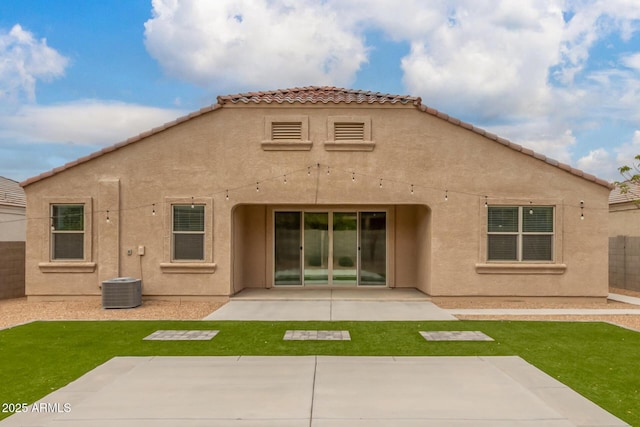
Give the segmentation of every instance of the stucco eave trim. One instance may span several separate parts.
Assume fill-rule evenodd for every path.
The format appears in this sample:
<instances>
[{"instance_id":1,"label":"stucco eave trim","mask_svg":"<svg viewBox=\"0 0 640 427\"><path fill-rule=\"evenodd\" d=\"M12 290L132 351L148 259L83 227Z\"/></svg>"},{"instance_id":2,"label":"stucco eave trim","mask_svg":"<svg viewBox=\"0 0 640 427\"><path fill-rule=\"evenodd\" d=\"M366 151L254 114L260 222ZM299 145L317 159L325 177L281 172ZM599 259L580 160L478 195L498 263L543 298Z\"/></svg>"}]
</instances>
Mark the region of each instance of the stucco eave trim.
<instances>
[{"instance_id":1,"label":"stucco eave trim","mask_svg":"<svg viewBox=\"0 0 640 427\"><path fill-rule=\"evenodd\" d=\"M96 266L96 262L43 262L38 264L40 271L44 273L94 273Z\"/></svg>"},{"instance_id":2,"label":"stucco eave trim","mask_svg":"<svg viewBox=\"0 0 640 427\"><path fill-rule=\"evenodd\" d=\"M261 144L263 150L268 151L310 151L312 147L312 141L301 141L281 142L267 141L263 141Z\"/></svg>"},{"instance_id":3,"label":"stucco eave trim","mask_svg":"<svg viewBox=\"0 0 640 427\"><path fill-rule=\"evenodd\" d=\"M371 141L352 141L336 142L332 141L328 141L324 143L324 147L326 151L373 151L375 146L375 142Z\"/></svg>"},{"instance_id":4,"label":"stucco eave trim","mask_svg":"<svg viewBox=\"0 0 640 427\"><path fill-rule=\"evenodd\" d=\"M564 274L567 268L566 264L515 264L493 263L479 263L475 265L476 272L479 274Z\"/></svg>"},{"instance_id":5,"label":"stucco eave trim","mask_svg":"<svg viewBox=\"0 0 640 427\"><path fill-rule=\"evenodd\" d=\"M160 267L163 273L186 274L213 274L218 266L214 263L160 263Z\"/></svg>"}]
</instances>

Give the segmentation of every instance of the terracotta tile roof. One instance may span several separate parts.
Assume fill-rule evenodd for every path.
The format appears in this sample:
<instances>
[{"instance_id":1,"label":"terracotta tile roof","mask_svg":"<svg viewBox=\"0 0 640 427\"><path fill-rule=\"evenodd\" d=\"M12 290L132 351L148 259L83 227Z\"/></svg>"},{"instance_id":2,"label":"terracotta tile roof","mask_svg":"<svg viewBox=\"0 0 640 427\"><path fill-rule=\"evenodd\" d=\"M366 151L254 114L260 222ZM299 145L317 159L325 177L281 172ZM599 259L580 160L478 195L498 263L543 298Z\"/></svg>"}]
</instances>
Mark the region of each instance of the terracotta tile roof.
<instances>
[{"instance_id":1,"label":"terracotta tile roof","mask_svg":"<svg viewBox=\"0 0 640 427\"><path fill-rule=\"evenodd\" d=\"M280 104L287 103L310 103L314 104L319 103L327 104L332 103L337 104L341 103L372 104L380 103L403 104L407 104L420 105L421 99L416 97L386 94L376 92L346 89L327 86L309 86L304 87L261 92L252 92L233 95L219 96L217 100L219 104L254 103L276 103Z\"/></svg>"},{"instance_id":2,"label":"terracotta tile roof","mask_svg":"<svg viewBox=\"0 0 640 427\"><path fill-rule=\"evenodd\" d=\"M609 196L609 204L619 204L624 203L633 202L640 199L640 184L637 183L627 182L628 187L628 191L624 194L618 186L614 187Z\"/></svg>"},{"instance_id":3,"label":"terracotta tile roof","mask_svg":"<svg viewBox=\"0 0 640 427\"><path fill-rule=\"evenodd\" d=\"M19 183L8 178L0 177L0 205L22 207L26 207L26 198L24 190L20 187Z\"/></svg>"},{"instance_id":4,"label":"terracotta tile roof","mask_svg":"<svg viewBox=\"0 0 640 427\"><path fill-rule=\"evenodd\" d=\"M327 86L311 86L299 88L285 89L262 92L253 92L233 95L219 96L217 104L209 106L116 144L24 181L19 184L24 187L54 175L75 166L86 162L160 132L184 122L223 107L228 104L251 103L259 104L284 103L339 104L343 103L370 104L390 104L413 105L421 111L488 138L514 150L530 156L567 172L608 188L612 189L613 185L607 181L552 159L467 123L422 104L419 97L384 94L374 92L339 88Z\"/></svg>"}]
</instances>

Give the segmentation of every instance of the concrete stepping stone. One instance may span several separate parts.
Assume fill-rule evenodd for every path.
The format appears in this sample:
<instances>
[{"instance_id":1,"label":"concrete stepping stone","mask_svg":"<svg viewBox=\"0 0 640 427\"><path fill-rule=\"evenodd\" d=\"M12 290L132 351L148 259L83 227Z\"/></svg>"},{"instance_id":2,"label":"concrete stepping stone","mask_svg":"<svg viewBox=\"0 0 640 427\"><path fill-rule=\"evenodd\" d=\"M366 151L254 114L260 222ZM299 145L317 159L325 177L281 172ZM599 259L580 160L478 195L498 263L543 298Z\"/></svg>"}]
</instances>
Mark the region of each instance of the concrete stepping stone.
<instances>
[{"instance_id":1,"label":"concrete stepping stone","mask_svg":"<svg viewBox=\"0 0 640 427\"><path fill-rule=\"evenodd\" d=\"M284 336L283 340L351 340L349 331L314 330L287 330Z\"/></svg>"},{"instance_id":2,"label":"concrete stepping stone","mask_svg":"<svg viewBox=\"0 0 640 427\"><path fill-rule=\"evenodd\" d=\"M492 338L480 331L420 331L420 335L428 341L494 341Z\"/></svg>"},{"instance_id":3,"label":"concrete stepping stone","mask_svg":"<svg viewBox=\"0 0 640 427\"><path fill-rule=\"evenodd\" d=\"M144 338L143 340L177 341L199 341L210 340L218 334L219 330L159 330Z\"/></svg>"}]
</instances>

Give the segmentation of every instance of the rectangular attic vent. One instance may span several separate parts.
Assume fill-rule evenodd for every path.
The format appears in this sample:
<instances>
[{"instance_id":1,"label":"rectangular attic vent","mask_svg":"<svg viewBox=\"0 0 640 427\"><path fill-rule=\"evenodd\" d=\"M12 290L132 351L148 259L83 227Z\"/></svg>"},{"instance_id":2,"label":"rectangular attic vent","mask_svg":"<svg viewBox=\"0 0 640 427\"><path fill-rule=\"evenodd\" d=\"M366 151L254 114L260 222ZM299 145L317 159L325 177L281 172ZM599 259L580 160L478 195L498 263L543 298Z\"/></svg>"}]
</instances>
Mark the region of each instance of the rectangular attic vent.
<instances>
[{"instance_id":1,"label":"rectangular attic vent","mask_svg":"<svg viewBox=\"0 0 640 427\"><path fill-rule=\"evenodd\" d=\"M275 141L282 140L295 140L302 141L302 122L273 122L271 129L271 140Z\"/></svg>"},{"instance_id":2,"label":"rectangular attic vent","mask_svg":"<svg viewBox=\"0 0 640 427\"><path fill-rule=\"evenodd\" d=\"M335 141L350 141L357 140L364 141L365 124L361 122L336 122L334 125L334 135Z\"/></svg>"}]
</instances>

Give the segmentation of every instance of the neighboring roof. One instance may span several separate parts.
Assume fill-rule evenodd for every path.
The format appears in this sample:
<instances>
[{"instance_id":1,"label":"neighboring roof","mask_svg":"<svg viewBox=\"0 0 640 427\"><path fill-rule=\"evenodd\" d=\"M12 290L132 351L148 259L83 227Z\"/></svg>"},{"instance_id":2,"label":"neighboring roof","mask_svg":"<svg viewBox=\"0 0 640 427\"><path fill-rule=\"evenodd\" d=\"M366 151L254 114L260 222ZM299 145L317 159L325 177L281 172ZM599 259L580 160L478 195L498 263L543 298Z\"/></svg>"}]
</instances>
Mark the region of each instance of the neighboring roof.
<instances>
[{"instance_id":1,"label":"neighboring roof","mask_svg":"<svg viewBox=\"0 0 640 427\"><path fill-rule=\"evenodd\" d=\"M615 186L611 192L609 196L609 205L617 204L633 202L640 200L640 183L626 182L627 187L628 191L626 193L622 192L620 186Z\"/></svg>"},{"instance_id":2,"label":"neighboring roof","mask_svg":"<svg viewBox=\"0 0 640 427\"><path fill-rule=\"evenodd\" d=\"M408 96L394 95L325 86L309 86L304 87L261 92L253 92L233 95L219 96L215 105L209 106L148 131L44 173L21 182L20 186L24 187L101 156L143 139L194 118L223 107L227 104L250 103L259 104L286 103L339 104L343 103L370 104L398 104L405 105L412 104L421 111L486 137L514 150L530 156L577 176L611 189L613 185L606 181L540 154L493 134L440 112L435 109L422 105L421 98Z\"/></svg>"},{"instance_id":3,"label":"neighboring roof","mask_svg":"<svg viewBox=\"0 0 640 427\"><path fill-rule=\"evenodd\" d=\"M13 180L6 178L0 176L0 205L9 206L22 207L26 207L26 198L24 190L21 187L19 183Z\"/></svg>"}]
</instances>

